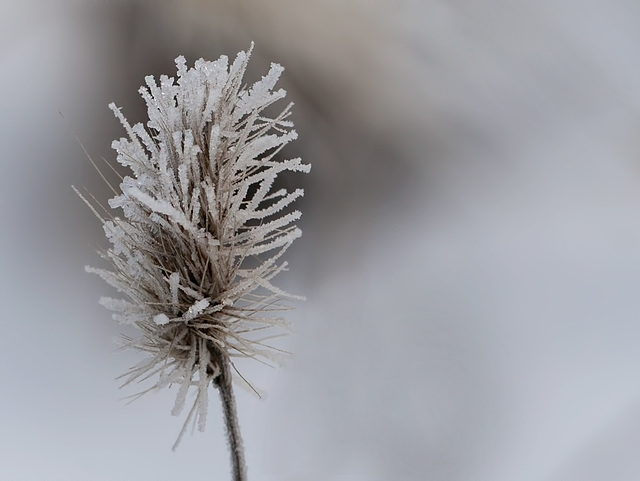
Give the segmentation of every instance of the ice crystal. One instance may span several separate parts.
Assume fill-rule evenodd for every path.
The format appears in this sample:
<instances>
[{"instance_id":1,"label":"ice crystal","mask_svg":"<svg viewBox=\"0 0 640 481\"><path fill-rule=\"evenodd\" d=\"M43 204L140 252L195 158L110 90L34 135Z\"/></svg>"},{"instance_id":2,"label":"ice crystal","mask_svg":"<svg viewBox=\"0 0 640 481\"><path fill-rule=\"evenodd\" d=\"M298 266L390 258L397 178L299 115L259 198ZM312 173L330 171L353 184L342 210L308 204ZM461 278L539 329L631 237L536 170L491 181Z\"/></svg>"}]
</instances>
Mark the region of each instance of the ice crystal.
<instances>
[{"instance_id":1,"label":"ice crystal","mask_svg":"<svg viewBox=\"0 0 640 481\"><path fill-rule=\"evenodd\" d=\"M111 246L103 255L111 264L111 269L87 268L122 293L123 299L102 298L101 303L114 312L113 317L121 323L137 326L141 335L123 340L126 346L148 352L148 357L126 374L125 384L150 378L155 380L152 389L179 384L173 415L181 413L192 386L196 391L196 399L184 427L193 419L204 430L207 410L207 395L210 384L221 387L235 370L232 358L244 357L275 361L280 351L266 344L274 328L284 328L284 321L272 313L284 307L281 300L295 297L272 285L272 279L287 267L281 255L302 232L296 226L300 211L283 212L304 190L274 190L274 179L284 171L308 172L310 167L297 158L283 161L277 153L297 136L289 117L291 104L273 118L264 115L267 107L286 96L285 90L273 90L283 68L273 63L267 75L247 89L242 81L251 51L239 53L230 66L226 55L215 61L199 60L189 69L183 56L176 59L177 80L161 75L159 84L150 76L140 91L147 105L149 122L131 126L114 103L110 106L129 136L113 142L119 163L131 169L132 176L123 177L118 194L108 202L116 212L100 215ZM115 216L119 208L123 217Z\"/></svg>"}]
</instances>

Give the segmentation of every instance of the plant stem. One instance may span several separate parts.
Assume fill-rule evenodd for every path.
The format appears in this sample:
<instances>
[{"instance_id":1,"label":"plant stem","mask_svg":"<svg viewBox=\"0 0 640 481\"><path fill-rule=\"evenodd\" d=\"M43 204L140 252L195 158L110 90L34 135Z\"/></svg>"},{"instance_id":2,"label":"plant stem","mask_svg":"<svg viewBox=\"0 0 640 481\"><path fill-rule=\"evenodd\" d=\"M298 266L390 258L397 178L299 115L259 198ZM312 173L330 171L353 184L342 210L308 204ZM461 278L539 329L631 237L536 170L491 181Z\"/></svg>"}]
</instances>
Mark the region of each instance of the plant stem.
<instances>
[{"instance_id":1,"label":"plant stem","mask_svg":"<svg viewBox=\"0 0 640 481\"><path fill-rule=\"evenodd\" d=\"M220 369L220 374L215 378L215 383L220 392L228 439L230 452L233 477L233 481L247 481L246 467L244 459L244 449L239 426L234 393L233 392L230 362L225 356L221 356Z\"/></svg>"}]
</instances>

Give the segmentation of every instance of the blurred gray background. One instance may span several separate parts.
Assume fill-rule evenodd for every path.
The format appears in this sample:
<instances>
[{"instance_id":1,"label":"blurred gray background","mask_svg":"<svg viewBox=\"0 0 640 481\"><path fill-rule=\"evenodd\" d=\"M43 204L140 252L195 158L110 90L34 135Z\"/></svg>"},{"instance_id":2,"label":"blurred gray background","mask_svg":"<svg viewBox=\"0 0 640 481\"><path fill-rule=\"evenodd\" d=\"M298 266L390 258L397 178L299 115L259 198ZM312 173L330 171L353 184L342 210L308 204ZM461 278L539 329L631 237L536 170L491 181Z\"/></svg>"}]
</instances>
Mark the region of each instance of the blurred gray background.
<instances>
[{"instance_id":1,"label":"blurred gray background","mask_svg":"<svg viewBox=\"0 0 640 481\"><path fill-rule=\"evenodd\" d=\"M389 480L558 481L640 480L640 2L628 0L455 1L433 0L259 0L109 1L33 0L0 5L0 272L0 392L0 479L38 481L228 479L229 465L218 399L212 395L208 431L186 437L176 454L169 450L184 420L170 416L175 392L151 393L129 406L119 399L137 389L118 390L115 378L141 358L137 353L114 353L113 339L121 330L96 300L109 290L100 280L83 272L83 265L98 263L93 249L107 245L98 222L71 190L72 183L105 200L109 195L75 138L76 134L93 158L114 158L109 142L125 134L106 105L114 100L132 122L144 120L143 102L136 93L145 75L175 74L174 58L233 56L256 41L248 80L258 80L272 60L286 66L281 85L288 90L300 139L286 151L313 164L311 175L289 180L305 184L303 237L289 253L291 268L279 284L309 298L288 314L297 330L285 343L295 356L280 370L242 363L243 373L267 395L261 401L241 390L236 395L252 481L385 481Z\"/></svg>"}]
</instances>

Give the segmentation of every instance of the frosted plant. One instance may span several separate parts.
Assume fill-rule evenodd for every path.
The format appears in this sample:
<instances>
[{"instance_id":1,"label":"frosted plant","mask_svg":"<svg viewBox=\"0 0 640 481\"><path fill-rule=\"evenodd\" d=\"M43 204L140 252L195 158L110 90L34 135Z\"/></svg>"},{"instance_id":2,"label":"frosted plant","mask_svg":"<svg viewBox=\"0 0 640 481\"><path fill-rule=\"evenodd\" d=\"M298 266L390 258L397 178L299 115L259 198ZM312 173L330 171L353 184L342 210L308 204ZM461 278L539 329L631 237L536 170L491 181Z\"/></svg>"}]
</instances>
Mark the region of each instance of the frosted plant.
<instances>
[{"instance_id":1,"label":"frosted plant","mask_svg":"<svg viewBox=\"0 0 640 481\"><path fill-rule=\"evenodd\" d=\"M297 138L289 117L291 103L275 118L265 117L264 109L285 96L285 90L272 90L284 68L273 63L267 75L250 88L243 87L242 80L251 51L239 53L230 67L226 55L213 62L200 59L189 69L183 56L176 59L178 81L162 75L159 85L149 76L140 91L147 105L149 122L131 126L114 103L109 105L129 135L113 143L118 162L131 169L132 176L123 178L115 197L109 200L110 209L121 209L124 218L90 207L103 223L111 248L101 254L112 266L111 270L86 267L87 271L97 274L123 294L124 299L102 298L101 303L113 312L114 320L139 328L139 338L124 337L123 345L146 352L149 356L125 375L125 383L153 378L155 383L150 389L179 385L173 413L177 416L184 408L189 390L195 389L195 400L176 442L175 450L190 421L205 429L210 384L220 391L229 440L235 481L247 479L232 387L232 373L243 379L231 360L237 356L275 362L281 352L265 343L274 334L272 329L285 327L284 321L272 313L285 307L280 301L295 297L272 285L272 279L287 267L281 255L302 232L294 225L301 212L281 212L304 193L302 188L289 192L272 188L277 174L286 171L308 172L310 167L299 159L281 160L276 156L285 144Z\"/></svg>"}]
</instances>

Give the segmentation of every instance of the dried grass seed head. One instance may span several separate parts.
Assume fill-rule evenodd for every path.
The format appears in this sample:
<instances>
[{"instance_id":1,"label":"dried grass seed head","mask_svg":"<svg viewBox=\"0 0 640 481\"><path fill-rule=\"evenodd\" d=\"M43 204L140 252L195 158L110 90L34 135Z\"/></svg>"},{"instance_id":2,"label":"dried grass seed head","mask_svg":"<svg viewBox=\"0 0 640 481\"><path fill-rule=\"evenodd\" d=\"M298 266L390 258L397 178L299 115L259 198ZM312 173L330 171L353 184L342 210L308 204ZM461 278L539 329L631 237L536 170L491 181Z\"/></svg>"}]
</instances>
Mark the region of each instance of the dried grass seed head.
<instances>
[{"instance_id":1,"label":"dried grass seed head","mask_svg":"<svg viewBox=\"0 0 640 481\"><path fill-rule=\"evenodd\" d=\"M109 269L86 268L97 274L124 295L123 299L101 298L101 303L114 312L113 317L121 323L139 327L140 337L126 338L124 345L147 352L150 356L128 373L125 384L155 376L154 389L176 383L180 386L173 413L181 413L189 387L197 386L197 398L188 420L196 412L201 430L205 425L208 386L222 370L222 364L237 356L273 361L279 352L265 343L274 328L284 328L284 321L271 312L283 308L282 299L297 298L272 285L272 279L287 267L281 255L301 233L294 223L300 218L300 211L281 212L303 193L302 189L274 191L275 176L285 171L308 172L310 167L297 158L282 161L276 154L297 136L289 117L291 103L275 118L265 117L264 109L286 96L285 90L273 90L283 68L273 63L267 75L248 89L241 85L251 51L239 53L230 66L226 55L213 62L200 59L189 69L183 56L176 59L178 81L161 75L159 84L150 76L140 91L147 105L149 121L131 126L114 103L109 105L129 135L113 143L119 163L130 168L133 175L122 178L121 192L109 201L111 209L122 209L123 218L109 214L101 220L112 247L103 254L113 268Z\"/></svg>"}]
</instances>

